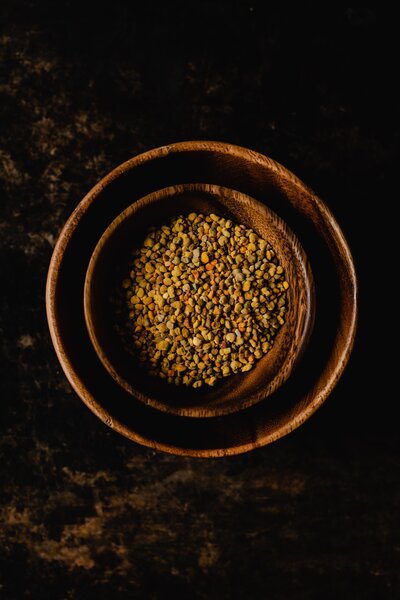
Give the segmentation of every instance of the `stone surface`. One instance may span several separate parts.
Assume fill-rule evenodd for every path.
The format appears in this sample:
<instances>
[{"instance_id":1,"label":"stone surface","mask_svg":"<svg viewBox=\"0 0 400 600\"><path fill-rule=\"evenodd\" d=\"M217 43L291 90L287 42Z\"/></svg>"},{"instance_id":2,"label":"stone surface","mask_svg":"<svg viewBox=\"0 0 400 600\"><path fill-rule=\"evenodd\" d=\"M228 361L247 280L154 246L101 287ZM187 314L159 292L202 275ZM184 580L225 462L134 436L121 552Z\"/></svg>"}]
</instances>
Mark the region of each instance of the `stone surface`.
<instances>
[{"instance_id":1,"label":"stone surface","mask_svg":"<svg viewBox=\"0 0 400 600\"><path fill-rule=\"evenodd\" d=\"M174 598L225 599L396 598L400 595L399 480L399 445L387 351L378 351L391 316L376 305L377 281L383 294L390 293L381 256L386 246L377 229L390 215L392 193L385 186L398 154L398 108L391 86L394 26L392 15L366 8L284 7L264 11L261 2L172 3L98 3L2 0L0 11L0 165L1 365L0 596L6 600L155 599ZM86 191L113 166L146 149L183 139L217 139L237 143L267 153L295 171L329 203L348 236L359 268L362 306L358 342L347 372L325 406L303 427L275 445L231 459L201 461L156 453L131 443L106 428L80 402L61 373L48 334L44 305L45 278L52 249L63 223Z\"/></svg>"}]
</instances>

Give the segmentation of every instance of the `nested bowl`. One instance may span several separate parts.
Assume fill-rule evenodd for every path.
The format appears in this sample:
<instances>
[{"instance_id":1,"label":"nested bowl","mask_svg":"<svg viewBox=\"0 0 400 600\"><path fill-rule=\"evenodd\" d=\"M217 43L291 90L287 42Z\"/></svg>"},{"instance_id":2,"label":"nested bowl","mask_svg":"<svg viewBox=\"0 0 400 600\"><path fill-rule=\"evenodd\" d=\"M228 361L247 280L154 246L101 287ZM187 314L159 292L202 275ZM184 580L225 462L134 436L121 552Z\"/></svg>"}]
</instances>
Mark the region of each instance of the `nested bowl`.
<instances>
[{"instance_id":1,"label":"nested bowl","mask_svg":"<svg viewBox=\"0 0 400 600\"><path fill-rule=\"evenodd\" d=\"M267 156L226 143L195 141L168 145L137 156L120 165L100 181L78 205L65 225L56 244L49 268L46 292L46 306L51 337L60 363L73 388L94 414L115 431L138 443L163 451L199 457L211 457L231 455L252 450L275 441L302 424L324 403L340 378L351 354L356 330L357 314L357 284L353 261L347 242L336 220L324 202L290 171ZM195 181L228 187L249 195L269 207L284 220L300 241L310 263L315 285L315 324L305 351L291 377L266 399L240 411L214 418L191 418L173 415L155 409L134 398L106 372L93 347L85 323L83 303L84 283L89 262L99 239L113 220L136 199L166 187Z\"/></svg>"},{"instance_id":2,"label":"nested bowl","mask_svg":"<svg viewBox=\"0 0 400 600\"><path fill-rule=\"evenodd\" d=\"M164 188L137 200L117 217L104 232L94 251L89 264L84 287L84 311L89 334L95 350L103 365L115 381L138 400L159 410L183 416L198 417L214 417L242 410L264 400L286 381L303 352L311 332L314 314L314 294L311 270L303 250L297 238L284 221L265 205L241 192L210 184L186 184ZM133 248L140 247L150 226L158 227L169 222L172 217L193 212L206 214L215 213L251 228L272 245L289 283L285 321L276 335L273 346L248 372L231 375L219 380L214 387L205 385L198 389L168 383L164 380L150 375L130 350L129 341L122 334L127 328L123 318L119 328L115 299L120 292L121 281L131 269L129 265Z\"/></svg>"}]
</instances>

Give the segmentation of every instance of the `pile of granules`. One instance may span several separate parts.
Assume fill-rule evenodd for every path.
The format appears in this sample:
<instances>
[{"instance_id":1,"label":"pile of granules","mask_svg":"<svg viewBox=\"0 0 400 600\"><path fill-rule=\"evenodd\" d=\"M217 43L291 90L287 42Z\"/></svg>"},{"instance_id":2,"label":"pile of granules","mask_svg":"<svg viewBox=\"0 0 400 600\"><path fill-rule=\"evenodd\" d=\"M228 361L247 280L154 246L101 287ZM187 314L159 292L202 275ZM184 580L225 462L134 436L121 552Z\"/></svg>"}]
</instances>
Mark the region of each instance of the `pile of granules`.
<instances>
[{"instance_id":1,"label":"pile of granules","mask_svg":"<svg viewBox=\"0 0 400 600\"><path fill-rule=\"evenodd\" d=\"M130 276L123 281L129 312L130 337L140 360L146 365L150 374L167 379L169 383L182 384L199 388L203 383L213 386L218 379L237 373L249 371L261 357L271 349L276 334L283 323L287 307L286 292L289 285L271 245L252 230L214 214L207 215L192 213L186 216L179 216L159 229L151 228L141 247L135 250Z\"/></svg>"}]
</instances>

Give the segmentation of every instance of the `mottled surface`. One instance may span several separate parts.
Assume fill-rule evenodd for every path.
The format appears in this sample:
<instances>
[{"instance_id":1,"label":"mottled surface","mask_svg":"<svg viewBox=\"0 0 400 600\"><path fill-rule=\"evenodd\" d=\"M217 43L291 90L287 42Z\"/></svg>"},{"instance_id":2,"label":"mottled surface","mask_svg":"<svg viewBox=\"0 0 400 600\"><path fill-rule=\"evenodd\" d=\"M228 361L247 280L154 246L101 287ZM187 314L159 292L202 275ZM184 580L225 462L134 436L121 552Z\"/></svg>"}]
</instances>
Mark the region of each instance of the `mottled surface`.
<instances>
[{"instance_id":1,"label":"mottled surface","mask_svg":"<svg viewBox=\"0 0 400 600\"><path fill-rule=\"evenodd\" d=\"M226 599L395 598L400 596L399 445L391 385L379 330L388 327L388 313L376 305L376 282L384 280L374 251L382 222L390 213L391 194L385 187L398 150L397 100L392 90L393 16L369 9L283 7L266 13L258 2L201 2L192 17L187 3L164 3L158 11L152 1L135 8L124 2L96 3L96 11L71 2L3 0L0 7L0 156L1 372L0 597L6 599L139 599L188 598ZM194 138L227 140L264 152L279 160L310 184L330 204L349 238L361 278L362 313L357 346L345 375L324 408L299 430L270 447L236 458L203 461L159 454L133 444L109 430L88 411L66 383L51 346L44 313L44 288L49 259L60 228L83 194L113 166L139 152L168 142ZM204 27L199 35L191 28L194 20ZM367 210L377 202L378 213Z\"/></svg>"}]
</instances>

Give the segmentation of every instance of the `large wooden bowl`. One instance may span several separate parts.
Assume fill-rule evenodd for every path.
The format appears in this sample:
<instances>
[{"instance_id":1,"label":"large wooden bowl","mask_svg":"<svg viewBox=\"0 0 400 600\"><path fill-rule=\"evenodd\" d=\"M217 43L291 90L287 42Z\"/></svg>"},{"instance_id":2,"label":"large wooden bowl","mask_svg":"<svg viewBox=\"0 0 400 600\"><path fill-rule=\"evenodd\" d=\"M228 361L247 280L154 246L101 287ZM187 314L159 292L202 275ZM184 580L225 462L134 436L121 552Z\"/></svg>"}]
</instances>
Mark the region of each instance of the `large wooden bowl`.
<instances>
[{"instance_id":1,"label":"large wooden bowl","mask_svg":"<svg viewBox=\"0 0 400 600\"><path fill-rule=\"evenodd\" d=\"M314 193L289 171L266 156L233 145L216 142L185 142L162 147L135 157L116 168L93 188L76 208L62 231L54 251L49 270L46 294L48 320L53 343L64 372L80 397L95 414L114 430L139 443L164 451L202 457L221 456L245 452L272 442L285 435L300 425L321 406L337 383L348 361L354 341L357 320L356 279L352 258L344 236L329 209ZM310 262L314 278L316 295L316 317L312 335L300 362L290 378L265 400L244 410L226 416L210 418L189 418L167 414L136 401L109 376L94 351L86 328L83 307L83 291L85 277L90 258L99 239L114 218L132 203L133 197L142 197L161 188L194 181L219 185L243 192L266 204L283 219L298 237Z\"/></svg>"},{"instance_id":2,"label":"large wooden bowl","mask_svg":"<svg viewBox=\"0 0 400 600\"><path fill-rule=\"evenodd\" d=\"M194 417L213 417L241 410L263 400L277 389L288 378L303 352L311 331L314 313L314 294L311 270L298 239L282 220L264 204L240 192L208 184L186 184L162 189L137 200L114 220L101 237L90 260L84 288L84 307L87 326L94 347L103 365L119 385L145 404L169 413ZM149 376L144 368L132 354L120 331L124 331L124 322L118 329L115 302L124 274L129 273L129 261L133 248L141 246L149 226L158 227L168 222L171 217L191 212L207 214L215 213L252 228L258 235L270 242L290 284L287 294L288 304L285 322L278 332L271 350L259 360L251 371L230 376L221 380L213 387L203 386L199 389L171 385L159 378Z\"/></svg>"}]
</instances>

